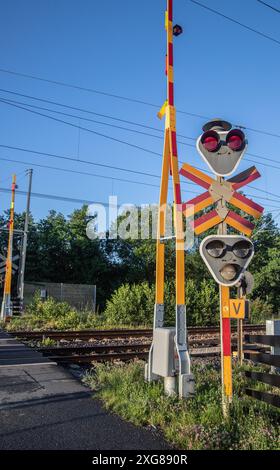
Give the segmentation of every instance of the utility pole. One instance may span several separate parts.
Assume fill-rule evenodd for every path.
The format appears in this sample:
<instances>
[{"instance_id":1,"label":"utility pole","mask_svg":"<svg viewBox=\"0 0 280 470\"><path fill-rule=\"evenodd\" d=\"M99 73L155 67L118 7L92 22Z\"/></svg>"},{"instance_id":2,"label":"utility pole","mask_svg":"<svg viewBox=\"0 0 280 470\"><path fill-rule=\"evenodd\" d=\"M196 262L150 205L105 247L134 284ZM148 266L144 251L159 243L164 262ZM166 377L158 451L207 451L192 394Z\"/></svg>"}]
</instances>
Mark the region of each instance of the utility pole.
<instances>
[{"instance_id":1,"label":"utility pole","mask_svg":"<svg viewBox=\"0 0 280 470\"><path fill-rule=\"evenodd\" d=\"M11 297L12 273L12 267L13 245L14 223L14 205L15 201L16 179L16 175L13 175L12 180L12 193L10 210L9 229L8 247L7 254L6 267L4 289L3 298L1 312L1 319L5 321L5 320L12 315Z\"/></svg>"},{"instance_id":2,"label":"utility pole","mask_svg":"<svg viewBox=\"0 0 280 470\"><path fill-rule=\"evenodd\" d=\"M32 183L33 169L30 169L26 171L29 176L29 184L27 198L24 229L22 245L20 263L19 271L18 288L18 292L20 303L20 307L22 311L23 306L24 292L24 278L25 272L26 256L27 244L29 224L30 214L30 205L31 193Z\"/></svg>"}]
</instances>

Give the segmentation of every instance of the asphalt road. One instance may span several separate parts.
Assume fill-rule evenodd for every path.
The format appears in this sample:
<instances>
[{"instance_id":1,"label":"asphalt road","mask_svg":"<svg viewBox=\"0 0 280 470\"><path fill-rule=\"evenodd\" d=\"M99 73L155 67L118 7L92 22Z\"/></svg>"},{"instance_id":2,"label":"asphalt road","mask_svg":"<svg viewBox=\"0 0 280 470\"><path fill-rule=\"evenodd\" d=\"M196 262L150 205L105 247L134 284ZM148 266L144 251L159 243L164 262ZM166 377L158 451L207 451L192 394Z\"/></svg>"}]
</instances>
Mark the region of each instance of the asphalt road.
<instances>
[{"instance_id":1,"label":"asphalt road","mask_svg":"<svg viewBox=\"0 0 280 470\"><path fill-rule=\"evenodd\" d=\"M83 385L66 370L42 357L39 353L26 347L8 336L6 333L0 332L0 450L140 450L155 450L168 449L168 445L164 441L153 429L138 428L105 410L101 402L93 397L91 391Z\"/></svg>"},{"instance_id":2,"label":"asphalt road","mask_svg":"<svg viewBox=\"0 0 280 470\"><path fill-rule=\"evenodd\" d=\"M25 449L61 450L65 449L82 450L156 450L169 448L164 441L152 431L138 428L105 411L100 402L91 398L86 392L64 396L55 396L41 400L32 400L11 405L5 409L0 410L1 429L0 434L0 450L16 449L21 450Z\"/></svg>"}]
</instances>

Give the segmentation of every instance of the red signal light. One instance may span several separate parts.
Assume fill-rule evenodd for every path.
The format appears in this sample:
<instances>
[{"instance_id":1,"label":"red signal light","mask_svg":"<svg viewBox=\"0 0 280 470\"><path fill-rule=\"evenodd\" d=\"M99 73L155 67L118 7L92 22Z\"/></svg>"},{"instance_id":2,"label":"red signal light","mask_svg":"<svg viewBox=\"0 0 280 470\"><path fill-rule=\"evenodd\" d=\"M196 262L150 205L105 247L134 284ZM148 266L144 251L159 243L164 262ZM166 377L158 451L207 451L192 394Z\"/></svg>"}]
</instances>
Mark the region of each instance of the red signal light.
<instances>
[{"instance_id":1,"label":"red signal light","mask_svg":"<svg viewBox=\"0 0 280 470\"><path fill-rule=\"evenodd\" d=\"M173 31L173 35L177 37L178 36L182 34L183 33L183 29L180 25L176 24L175 26L174 24Z\"/></svg>"},{"instance_id":2,"label":"red signal light","mask_svg":"<svg viewBox=\"0 0 280 470\"><path fill-rule=\"evenodd\" d=\"M220 138L218 134L214 131L209 131L204 133L201 139L201 142L205 149L210 152L214 152L217 151L220 145Z\"/></svg>"},{"instance_id":3,"label":"red signal light","mask_svg":"<svg viewBox=\"0 0 280 470\"><path fill-rule=\"evenodd\" d=\"M234 129L228 133L226 141L229 148L234 151L238 151L241 150L244 145L245 141L245 137L244 133L240 130L238 129Z\"/></svg>"}]
</instances>

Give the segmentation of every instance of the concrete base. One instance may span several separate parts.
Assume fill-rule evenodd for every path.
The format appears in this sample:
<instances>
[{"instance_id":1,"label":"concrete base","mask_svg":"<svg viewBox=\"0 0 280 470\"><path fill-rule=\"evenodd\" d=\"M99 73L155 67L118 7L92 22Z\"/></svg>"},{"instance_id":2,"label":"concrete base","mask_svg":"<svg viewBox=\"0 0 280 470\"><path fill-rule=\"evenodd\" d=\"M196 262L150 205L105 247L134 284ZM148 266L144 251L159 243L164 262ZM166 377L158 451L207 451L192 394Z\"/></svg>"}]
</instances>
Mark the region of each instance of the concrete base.
<instances>
[{"instance_id":1,"label":"concrete base","mask_svg":"<svg viewBox=\"0 0 280 470\"><path fill-rule=\"evenodd\" d=\"M195 384L194 375L192 374L180 374L178 378L179 397L182 398L190 398L194 396L195 394Z\"/></svg>"}]
</instances>

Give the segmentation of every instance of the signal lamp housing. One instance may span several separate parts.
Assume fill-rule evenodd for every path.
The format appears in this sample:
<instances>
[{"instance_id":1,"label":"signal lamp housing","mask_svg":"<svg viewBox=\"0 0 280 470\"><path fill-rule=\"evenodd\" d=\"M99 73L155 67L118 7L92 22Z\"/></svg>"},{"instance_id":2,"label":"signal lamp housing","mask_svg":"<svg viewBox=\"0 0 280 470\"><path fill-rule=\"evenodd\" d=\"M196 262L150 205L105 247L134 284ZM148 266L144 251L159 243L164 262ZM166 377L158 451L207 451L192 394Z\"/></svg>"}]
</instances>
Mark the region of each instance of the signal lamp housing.
<instances>
[{"instance_id":1,"label":"signal lamp housing","mask_svg":"<svg viewBox=\"0 0 280 470\"><path fill-rule=\"evenodd\" d=\"M252 259L254 252L254 246L252 242L249 238L240 235L216 235L206 237L202 242L200 246L200 253L207 267L215 280L218 284L230 287L235 285L240 281Z\"/></svg>"},{"instance_id":2,"label":"signal lamp housing","mask_svg":"<svg viewBox=\"0 0 280 470\"><path fill-rule=\"evenodd\" d=\"M239 258L246 258L250 255L252 248L247 242L246 240L240 240L242 241L238 241L233 247L232 250L235 256Z\"/></svg>"},{"instance_id":3,"label":"signal lamp housing","mask_svg":"<svg viewBox=\"0 0 280 470\"><path fill-rule=\"evenodd\" d=\"M212 171L218 176L229 176L235 171L247 149L247 141L245 135L242 130L236 128L232 129L232 125L228 122L220 119L214 119L207 123L203 127L203 132L197 139L196 147L199 153Z\"/></svg>"},{"instance_id":4,"label":"signal lamp housing","mask_svg":"<svg viewBox=\"0 0 280 470\"><path fill-rule=\"evenodd\" d=\"M239 151L244 148L245 144L245 136L243 132L241 130L237 129L232 129L227 135L226 141L227 145L231 150L235 151Z\"/></svg>"},{"instance_id":5,"label":"signal lamp housing","mask_svg":"<svg viewBox=\"0 0 280 470\"><path fill-rule=\"evenodd\" d=\"M238 268L236 265L232 264L227 264L223 266L220 272L222 277L225 281L233 281L235 278L238 272Z\"/></svg>"},{"instance_id":6,"label":"signal lamp housing","mask_svg":"<svg viewBox=\"0 0 280 470\"><path fill-rule=\"evenodd\" d=\"M218 258L222 256L226 248L226 245L220 240L214 240L208 243L206 248L207 252L211 257Z\"/></svg>"},{"instance_id":7,"label":"signal lamp housing","mask_svg":"<svg viewBox=\"0 0 280 470\"><path fill-rule=\"evenodd\" d=\"M178 36L182 34L183 32L183 28L179 25L177 24L173 26L173 35L177 37Z\"/></svg>"},{"instance_id":8,"label":"signal lamp housing","mask_svg":"<svg viewBox=\"0 0 280 470\"><path fill-rule=\"evenodd\" d=\"M201 143L205 149L209 152L215 152L219 149L220 145L220 137L218 133L214 131L211 130L204 133L201 138Z\"/></svg>"}]
</instances>

